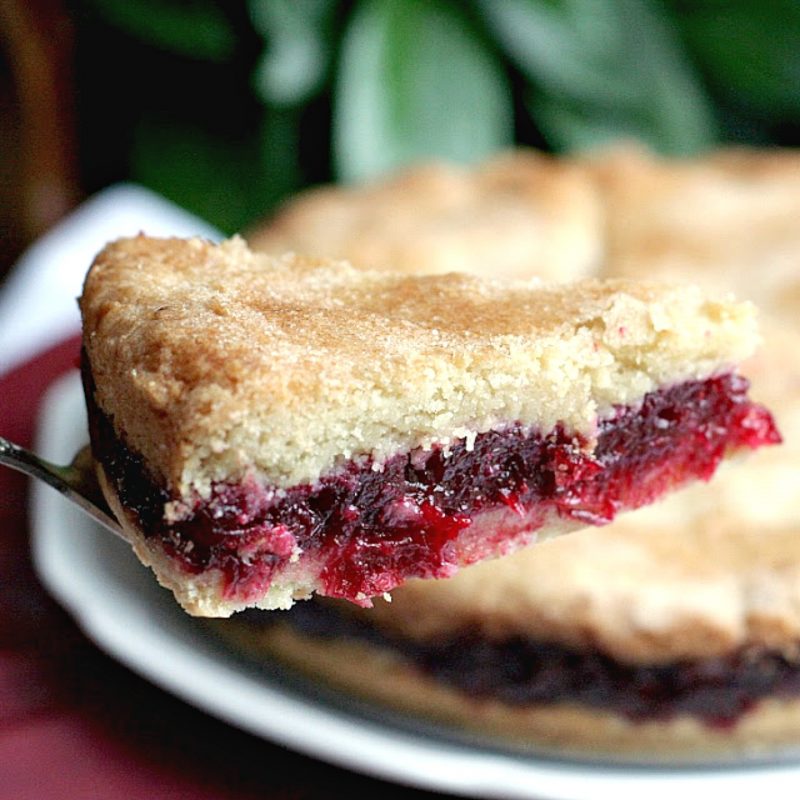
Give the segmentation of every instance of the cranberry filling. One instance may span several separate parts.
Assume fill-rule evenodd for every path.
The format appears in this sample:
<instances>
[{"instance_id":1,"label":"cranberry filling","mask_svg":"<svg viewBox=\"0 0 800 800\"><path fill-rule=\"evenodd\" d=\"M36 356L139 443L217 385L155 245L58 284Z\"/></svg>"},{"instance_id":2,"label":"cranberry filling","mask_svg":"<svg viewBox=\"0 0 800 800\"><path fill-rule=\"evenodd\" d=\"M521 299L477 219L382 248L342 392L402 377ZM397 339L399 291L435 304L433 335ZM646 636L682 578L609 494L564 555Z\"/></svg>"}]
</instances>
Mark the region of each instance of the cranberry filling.
<instances>
[{"instance_id":1,"label":"cranberry filling","mask_svg":"<svg viewBox=\"0 0 800 800\"><path fill-rule=\"evenodd\" d=\"M91 404L92 391L88 391L93 451L116 486L123 506L134 516L146 536L159 538L165 550L190 574L213 568L223 571L227 596L248 601L266 591L276 571L289 564L296 549L321 568L322 593L367 604L369 597L388 591L412 576L449 577L457 566L496 553L505 542L526 534L542 524L549 513L588 524L607 524L619 510L648 504L669 489L695 477L709 479L728 448L755 447L781 440L768 411L747 400L748 381L738 376L726 375L702 381L688 382L647 395L639 408L620 408L600 425L594 457L587 456L580 441L559 427L545 436L517 425L479 435L470 449L461 441L450 449L394 456L377 472L369 461L350 462L311 485L294 486L280 493L253 480L239 485L217 484L207 502L198 498L192 511L177 523L163 519L163 504L173 498L154 483L140 457L117 438L110 422ZM492 533L467 540L475 515L503 509L512 511Z\"/></svg>"},{"instance_id":2,"label":"cranberry filling","mask_svg":"<svg viewBox=\"0 0 800 800\"><path fill-rule=\"evenodd\" d=\"M709 726L722 729L734 726L740 717L767 697L791 698L800 696L800 661L771 650L740 650L726 656L652 666L625 665L599 652L577 652L556 644L516 637L494 642L472 628L433 643L418 643L386 635L363 618L341 613L337 609L314 602L297 604L287 613L278 616L246 611L242 619L256 628L288 621L298 632L315 637L363 640L395 650L438 681L475 697L494 698L513 706L570 702L615 712L635 721L666 720L679 714L693 715Z\"/></svg>"}]
</instances>

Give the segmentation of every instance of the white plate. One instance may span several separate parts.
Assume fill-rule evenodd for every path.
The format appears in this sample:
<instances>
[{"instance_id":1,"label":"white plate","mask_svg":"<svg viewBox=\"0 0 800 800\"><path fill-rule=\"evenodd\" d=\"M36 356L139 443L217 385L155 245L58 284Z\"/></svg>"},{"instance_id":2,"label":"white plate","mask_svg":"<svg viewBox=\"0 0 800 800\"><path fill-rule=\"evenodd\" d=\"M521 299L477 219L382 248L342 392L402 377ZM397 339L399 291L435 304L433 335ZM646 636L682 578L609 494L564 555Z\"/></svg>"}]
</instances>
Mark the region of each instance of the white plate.
<instances>
[{"instance_id":1,"label":"white plate","mask_svg":"<svg viewBox=\"0 0 800 800\"><path fill-rule=\"evenodd\" d=\"M762 795L791 796L800 784L800 766L786 764L718 769L636 768L568 763L494 751L448 739L426 729L400 724L393 718L365 714L341 700L335 704L233 658L206 636L203 625L185 615L122 543L92 523L54 491L37 484L32 491L33 550L36 568L43 582L101 648L154 683L202 709L238 727L304 753L367 774L424 788L477 797L532 798L556 800L596 800L603 797L628 800L707 796L732 798ZM54 385L45 399L38 440L38 452L52 460L65 463L85 441L85 415L78 375L71 375Z\"/></svg>"}]
</instances>

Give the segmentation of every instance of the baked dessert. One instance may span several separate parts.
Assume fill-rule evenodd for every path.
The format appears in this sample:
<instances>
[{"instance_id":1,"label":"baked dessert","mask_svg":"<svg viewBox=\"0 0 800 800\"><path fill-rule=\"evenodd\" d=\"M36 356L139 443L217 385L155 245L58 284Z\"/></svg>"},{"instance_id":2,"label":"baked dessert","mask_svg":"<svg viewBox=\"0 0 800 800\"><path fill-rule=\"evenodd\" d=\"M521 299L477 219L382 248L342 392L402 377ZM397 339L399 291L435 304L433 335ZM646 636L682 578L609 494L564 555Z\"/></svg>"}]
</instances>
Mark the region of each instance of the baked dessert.
<instances>
[{"instance_id":1,"label":"baked dessert","mask_svg":"<svg viewBox=\"0 0 800 800\"><path fill-rule=\"evenodd\" d=\"M303 192L268 219L258 224L245 236L253 249L278 255L291 251L314 256L344 258L360 267L395 270L412 274L456 271L500 277L527 278L536 275L547 280L568 281L591 276L599 266L602 252L603 220L598 196L589 174L582 167L532 151L521 150L501 155L471 169L443 163L424 164L367 184L346 187L328 186Z\"/></svg>"},{"instance_id":2,"label":"baked dessert","mask_svg":"<svg viewBox=\"0 0 800 800\"><path fill-rule=\"evenodd\" d=\"M413 276L356 270L342 263L254 255L240 239L217 246L201 240L157 240L142 236L113 243L98 255L87 277L81 302L84 331L84 371L92 445L106 499L136 543L137 552L190 613L221 617L248 606L279 609L315 591L365 605L410 577L449 577L460 567L572 528L609 522L621 509L639 507L694 478L709 478L725 454L779 441L770 413L747 399L747 381L733 370L756 342L752 306L707 299L698 290L643 283L589 281L564 287L483 282L465 275Z\"/></svg>"}]
</instances>

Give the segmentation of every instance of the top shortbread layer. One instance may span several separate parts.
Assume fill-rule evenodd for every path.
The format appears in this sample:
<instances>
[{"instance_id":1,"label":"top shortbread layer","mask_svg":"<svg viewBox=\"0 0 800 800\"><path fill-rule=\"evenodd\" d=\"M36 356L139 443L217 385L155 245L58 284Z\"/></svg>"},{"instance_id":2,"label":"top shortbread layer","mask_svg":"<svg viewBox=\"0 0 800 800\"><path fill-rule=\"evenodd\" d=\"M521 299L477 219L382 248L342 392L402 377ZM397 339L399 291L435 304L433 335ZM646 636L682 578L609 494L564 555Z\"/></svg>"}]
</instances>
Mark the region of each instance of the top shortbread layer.
<instances>
[{"instance_id":1,"label":"top shortbread layer","mask_svg":"<svg viewBox=\"0 0 800 800\"><path fill-rule=\"evenodd\" d=\"M566 281L592 276L601 258L603 223L599 200L589 174L582 167L531 151L518 151L502 155L471 169L441 163L417 166L375 182L349 187L329 186L302 192L273 217L252 230L246 237L254 250L277 254L293 251L309 255L347 259L361 268L389 269L413 274L456 271L496 277L527 278L535 275L547 280Z\"/></svg>"},{"instance_id":2,"label":"top shortbread layer","mask_svg":"<svg viewBox=\"0 0 800 800\"><path fill-rule=\"evenodd\" d=\"M536 283L490 283L460 274L426 277L359 271L343 263L253 255L240 239L217 246L202 240L159 240L141 236L114 242L99 254L87 278L81 302L85 345L99 403L129 446L143 455L153 473L182 495L208 492L213 481L237 481L250 474L279 486L311 483L343 461L369 454L378 464L392 454L470 436L514 421L547 433L558 423L591 441L599 418L618 404L633 405L654 388L726 371L754 350L756 329L752 305L706 299L698 289L628 281L588 282L546 289Z\"/></svg>"}]
</instances>

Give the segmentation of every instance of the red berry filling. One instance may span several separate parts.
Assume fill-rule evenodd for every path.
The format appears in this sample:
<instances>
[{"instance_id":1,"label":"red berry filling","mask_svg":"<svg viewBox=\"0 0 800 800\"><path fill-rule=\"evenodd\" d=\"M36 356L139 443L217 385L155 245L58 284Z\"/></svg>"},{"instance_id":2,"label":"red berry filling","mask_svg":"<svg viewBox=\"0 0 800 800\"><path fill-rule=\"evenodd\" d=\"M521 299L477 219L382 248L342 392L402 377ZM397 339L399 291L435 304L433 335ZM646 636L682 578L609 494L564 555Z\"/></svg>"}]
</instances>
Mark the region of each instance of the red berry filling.
<instances>
[{"instance_id":1,"label":"red berry filling","mask_svg":"<svg viewBox=\"0 0 800 800\"><path fill-rule=\"evenodd\" d=\"M164 503L174 498L153 482L140 458L116 437L111 422L90 408L93 450L118 490L122 505L134 515L145 536L159 539L167 553L191 574L217 568L224 575L226 596L248 602L259 597L297 552L320 570L322 593L366 604L369 597L391 590L409 577L448 577L460 565L500 552L515 539L525 539L551 515L588 524L605 524L620 510L648 504L668 490L693 478L709 479L727 450L779 442L780 438L769 412L747 400L748 381L738 376L726 375L702 381L691 381L648 394L639 408L620 408L599 426L597 447L590 457L580 441L560 427L545 435L515 425L478 435L472 448L459 441L450 448L396 455L377 472L370 461L350 462L311 485L295 486L281 492L252 480L239 485L217 484L208 500L198 498L193 508L178 522L163 519ZM502 510L506 512L489 533L472 529L477 516Z\"/></svg>"},{"instance_id":2,"label":"red berry filling","mask_svg":"<svg viewBox=\"0 0 800 800\"><path fill-rule=\"evenodd\" d=\"M580 652L555 644L518 637L495 641L472 629L429 643L419 643L386 635L364 618L340 613L337 609L312 602L299 604L280 617L246 612L242 620L256 628L286 622L304 635L320 638L362 640L397 651L431 677L472 697L495 698L514 707L536 704L574 703L618 713L634 721L663 720L682 714L693 715L714 728L733 727L740 717L766 698L800 698L800 661L778 651L737 651L726 656L645 666L622 663L597 651Z\"/></svg>"}]
</instances>

